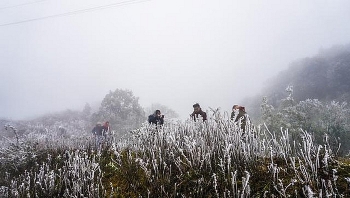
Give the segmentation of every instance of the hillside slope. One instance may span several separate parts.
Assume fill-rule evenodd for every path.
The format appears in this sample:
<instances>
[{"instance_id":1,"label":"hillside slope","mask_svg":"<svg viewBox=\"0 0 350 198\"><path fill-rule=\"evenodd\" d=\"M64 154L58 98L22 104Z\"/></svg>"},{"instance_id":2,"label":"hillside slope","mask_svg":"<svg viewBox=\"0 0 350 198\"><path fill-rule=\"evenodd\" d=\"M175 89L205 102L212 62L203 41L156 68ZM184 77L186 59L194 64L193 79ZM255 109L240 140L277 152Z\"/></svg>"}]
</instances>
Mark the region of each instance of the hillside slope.
<instances>
[{"instance_id":1,"label":"hillside slope","mask_svg":"<svg viewBox=\"0 0 350 198\"><path fill-rule=\"evenodd\" d=\"M341 102L350 102L350 44L347 45L335 46L329 49L321 50L316 56L302 59L292 63L288 69L279 73L278 75L272 78L266 83L265 87L260 94L245 101L248 107L249 111L254 117L258 118L260 114L260 106L263 96L267 96L269 103L274 106L278 106L279 101L287 96L285 89L289 86L293 86L294 91L293 96L296 101L300 101L308 99L317 99L321 101L331 101L333 100Z\"/></svg>"}]
</instances>

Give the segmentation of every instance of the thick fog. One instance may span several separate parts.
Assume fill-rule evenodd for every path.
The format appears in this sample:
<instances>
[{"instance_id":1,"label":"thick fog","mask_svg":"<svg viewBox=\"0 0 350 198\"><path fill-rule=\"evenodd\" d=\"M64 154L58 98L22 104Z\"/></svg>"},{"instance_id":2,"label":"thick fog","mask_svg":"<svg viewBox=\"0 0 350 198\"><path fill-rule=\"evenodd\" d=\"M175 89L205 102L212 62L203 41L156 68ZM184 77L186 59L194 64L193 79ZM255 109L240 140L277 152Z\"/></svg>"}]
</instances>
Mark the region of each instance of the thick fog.
<instances>
[{"instance_id":1,"label":"thick fog","mask_svg":"<svg viewBox=\"0 0 350 198\"><path fill-rule=\"evenodd\" d=\"M296 59L315 55L321 49L337 44L346 44L350 42L350 0L332 1L321 0L307 1L300 0L280 1L241 1L223 0L219 1L197 0L151 0L147 1L87 0L40 0L1 0L0 5L0 118L15 119L27 119L46 113L68 109L81 110L86 102L94 104L102 100L109 91L119 88L132 90L142 106L146 107L154 103L159 103L174 109L182 118L186 118L192 111L192 105L198 101L206 111L211 107L230 111L233 104L239 103L244 105L244 98L259 92L267 79L277 74Z\"/></svg>"}]
</instances>

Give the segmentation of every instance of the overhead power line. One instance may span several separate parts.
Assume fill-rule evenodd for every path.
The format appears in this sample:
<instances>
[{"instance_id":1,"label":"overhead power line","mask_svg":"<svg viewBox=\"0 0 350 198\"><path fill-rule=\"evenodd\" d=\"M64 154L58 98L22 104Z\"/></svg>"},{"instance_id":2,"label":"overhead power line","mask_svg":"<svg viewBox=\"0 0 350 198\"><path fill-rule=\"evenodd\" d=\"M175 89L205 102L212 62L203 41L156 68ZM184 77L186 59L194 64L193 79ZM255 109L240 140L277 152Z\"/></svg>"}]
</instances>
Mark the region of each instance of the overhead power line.
<instances>
[{"instance_id":1,"label":"overhead power line","mask_svg":"<svg viewBox=\"0 0 350 198\"><path fill-rule=\"evenodd\" d=\"M123 1L116 3L109 4L101 6L94 7L78 10L73 11L64 13L47 16L38 18L36 18L25 20L14 22L2 24L0 24L0 27L7 26L24 23L47 19L52 18L61 17L79 14L89 12L97 11L110 8L134 4L150 1L152 0L125 0L127 1Z\"/></svg>"},{"instance_id":2,"label":"overhead power line","mask_svg":"<svg viewBox=\"0 0 350 198\"><path fill-rule=\"evenodd\" d=\"M14 5L4 7L0 7L0 10L12 8L23 6L37 3L45 1L49 1L47 0L38 0L36 1L25 3Z\"/></svg>"}]
</instances>

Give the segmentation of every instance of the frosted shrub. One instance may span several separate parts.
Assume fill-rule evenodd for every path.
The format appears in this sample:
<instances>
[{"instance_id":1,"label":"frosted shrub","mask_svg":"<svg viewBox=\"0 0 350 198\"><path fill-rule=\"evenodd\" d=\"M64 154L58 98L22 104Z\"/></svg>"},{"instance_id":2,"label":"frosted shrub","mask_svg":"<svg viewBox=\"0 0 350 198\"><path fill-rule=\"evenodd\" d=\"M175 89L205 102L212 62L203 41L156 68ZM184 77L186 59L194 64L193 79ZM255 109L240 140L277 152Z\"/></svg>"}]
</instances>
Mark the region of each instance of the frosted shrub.
<instances>
[{"instance_id":1,"label":"frosted shrub","mask_svg":"<svg viewBox=\"0 0 350 198\"><path fill-rule=\"evenodd\" d=\"M346 102L341 103L333 101L331 102L322 102L316 99L309 99L297 102L293 98L293 91L292 87L288 87L287 90L288 96L280 102L278 106L274 107L268 103L266 96L261 104L262 118L262 122L266 124L271 131L278 132L281 127L289 129L289 134L294 141L300 137L301 129L309 132L314 140L316 144L322 144L325 132L329 137L329 143L334 149L341 152L337 154L344 155L350 152L350 143L349 141L350 137L349 133L350 129L350 110Z\"/></svg>"},{"instance_id":2,"label":"frosted shrub","mask_svg":"<svg viewBox=\"0 0 350 198\"><path fill-rule=\"evenodd\" d=\"M67 152L65 158L63 167L58 168L53 164L47 163L43 163L40 167L38 171L34 171L26 172L18 178L11 181L10 187L2 187L0 192L1 197L7 195L11 197L86 197L104 197L104 189L101 182L102 177L102 173L99 167L99 165L94 158L89 158L86 152L78 151L72 152Z\"/></svg>"}]
</instances>

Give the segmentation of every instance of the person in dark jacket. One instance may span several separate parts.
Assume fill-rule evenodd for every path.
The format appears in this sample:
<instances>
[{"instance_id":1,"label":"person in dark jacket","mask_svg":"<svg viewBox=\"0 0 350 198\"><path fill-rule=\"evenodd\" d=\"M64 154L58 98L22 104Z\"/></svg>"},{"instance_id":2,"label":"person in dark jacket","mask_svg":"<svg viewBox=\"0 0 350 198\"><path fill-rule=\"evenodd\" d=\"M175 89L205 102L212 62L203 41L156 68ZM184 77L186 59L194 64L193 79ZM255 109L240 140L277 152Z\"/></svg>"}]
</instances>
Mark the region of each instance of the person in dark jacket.
<instances>
[{"instance_id":1,"label":"person in dark jacket","mask_svg":"<svg viewBox=\"0 0 350 198\"><path fill-rule=\"evenodd\" d=\"M148 120L149 124L162 125L164 124L164 115L161 115L161 114L160 110L156 110L153 114L149 115Z\"/></svg>"},{"instance_id":2,"label":"person in dark jacket","mask_svg":"<svg viewBox=\"0 0 350 198\"><path fill-rule=\"evenodd\" d=\"M95 135L102 136L103 128L102 124L99 122L98 121L96 125L92 130L93 135Z\"/></svg>"},{"instance_id":3,"label":"person in dark jacket","mask_svg":"<svg viewBox=\"0 0 350 198\"><path fill-rule=\"evenodd\" d=\"M100 149L103 141L103 127L101 123L99 122L98 121L96 125L92 130L92 132L95 137L95 145L96 149Z\"/></svg>"},{"instance_id":4,"label":"person in dark jacket","mask_svg":"<svg viewBox=\"0 0 350 198\"><path fill-rule=\"evenodd\" d=\"M197 103L193 105L194 110L192 114L190 115L192 119L196 120L195 121L199 119L200 115L202 117L203 121L207 120L207 116L205 112L203 111L202 110L199 104Z\"/></svg>"}]
</instances>

